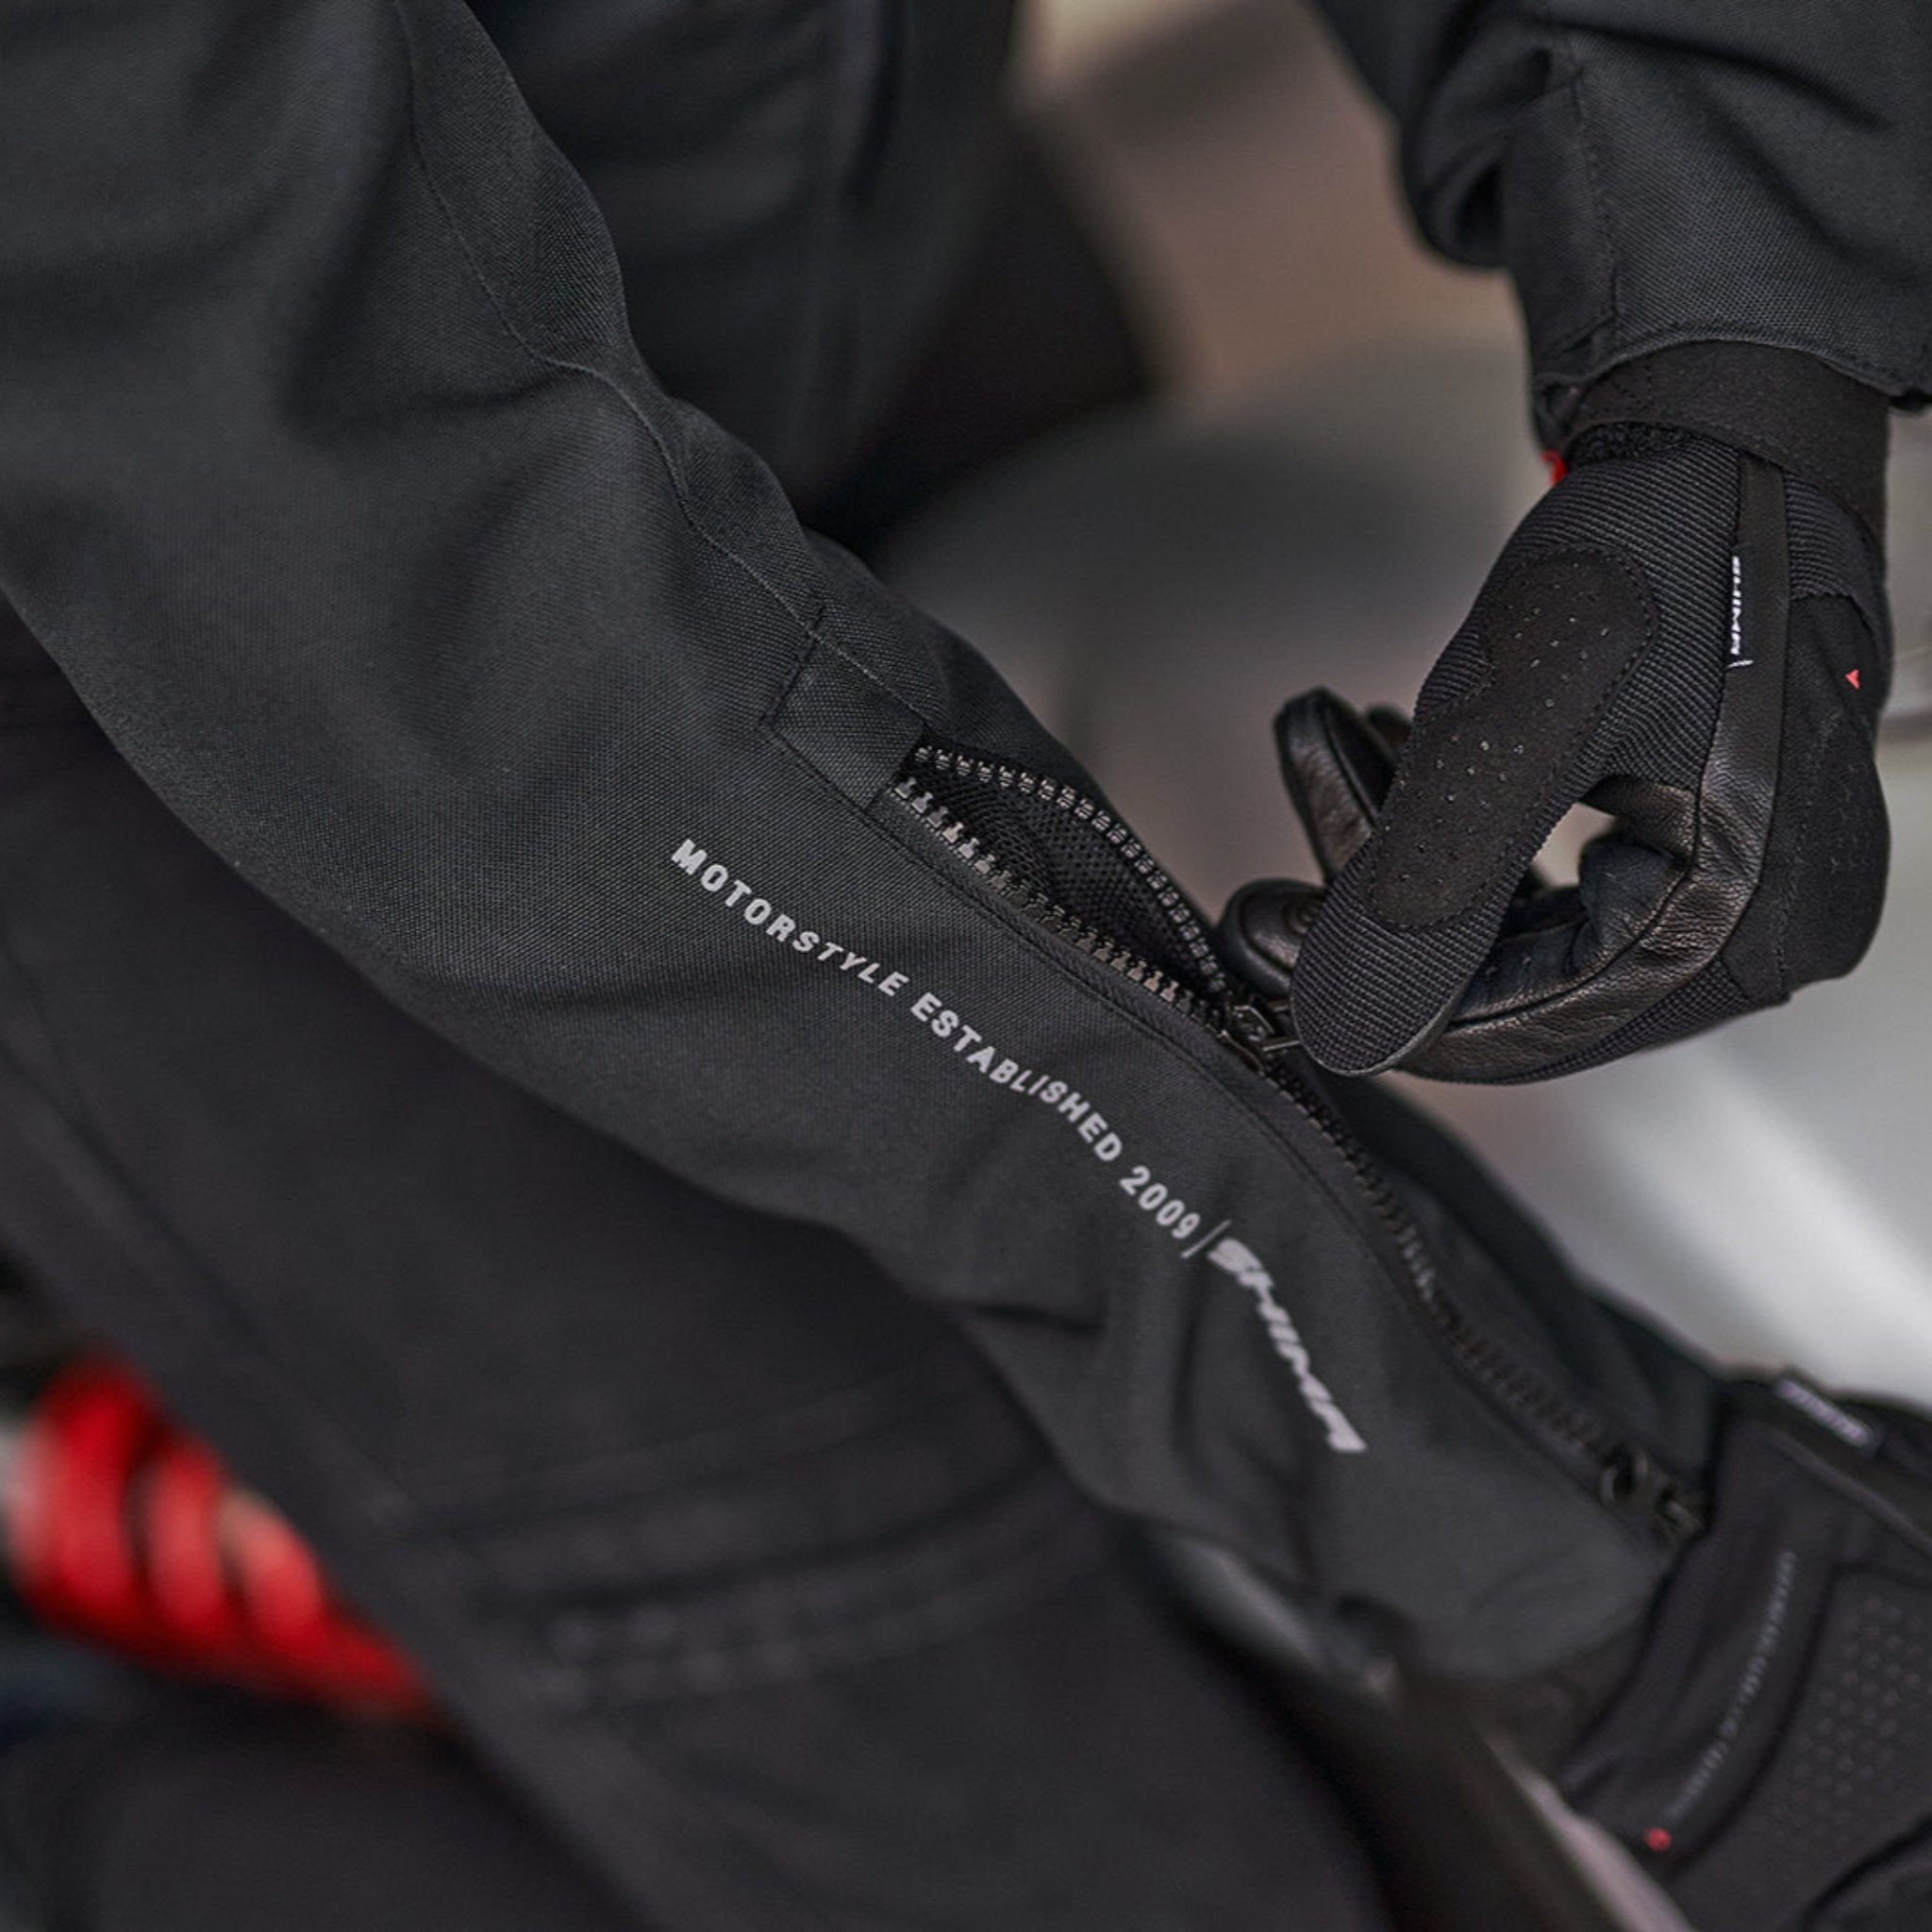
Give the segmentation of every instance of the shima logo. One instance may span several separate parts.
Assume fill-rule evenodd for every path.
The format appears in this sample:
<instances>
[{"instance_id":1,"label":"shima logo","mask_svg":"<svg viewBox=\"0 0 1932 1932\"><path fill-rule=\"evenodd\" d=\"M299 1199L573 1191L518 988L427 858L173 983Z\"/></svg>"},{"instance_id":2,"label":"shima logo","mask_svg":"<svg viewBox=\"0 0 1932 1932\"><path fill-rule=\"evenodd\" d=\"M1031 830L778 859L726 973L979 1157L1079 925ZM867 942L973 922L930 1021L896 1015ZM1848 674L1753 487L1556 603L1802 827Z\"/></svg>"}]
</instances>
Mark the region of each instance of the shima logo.
<instances>
[{"instance_id":1,"label":"shima logo","mask_svg":"<svg viewBox=\"0 0 1932 1932\"><path fill-rule=\"evenodd\" d=\"M1221 1240L1208 1252L1208 1260L1229 1274L1252 1294L1276 1354L1290 1366L1304 1402L1324 1427L1328 1446L1339 1453L1357 1454L1366 1452L1368 1444L1339 1406L1327 1387L1313 1373L1310 1355L1293 1321L1275 1295L1273 1277L1252 1250L1241 1241L1229 1236Z\"/></svg>"}]
</instances>

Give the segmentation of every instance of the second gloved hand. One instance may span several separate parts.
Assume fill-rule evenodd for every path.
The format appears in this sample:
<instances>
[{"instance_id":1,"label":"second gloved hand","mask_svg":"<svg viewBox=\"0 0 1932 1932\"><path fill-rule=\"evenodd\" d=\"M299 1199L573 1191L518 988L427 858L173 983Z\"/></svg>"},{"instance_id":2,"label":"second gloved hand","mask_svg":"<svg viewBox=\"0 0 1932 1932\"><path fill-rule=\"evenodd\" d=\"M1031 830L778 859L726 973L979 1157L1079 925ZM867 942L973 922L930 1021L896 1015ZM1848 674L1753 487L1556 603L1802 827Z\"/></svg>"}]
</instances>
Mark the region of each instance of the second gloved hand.
<instances>
[{"instance_id":1,"label":"second gloved hand","mask_svg":"<svg viewBox=\"0 0 1932 1932\"><path fill-rule=\"evenodd\" d=\"M1232 910L1239 952L1292 963L1292 1017L1307 1051L1330 1071L1358 1074L1396 1065L1441 1077L1507 1082L1571 1071L1784 1000L1799 984L1848 972L1870 943L1882 902L1889 841L1872 745L1890 675L1890 640L1880 553L1886 401L1808 358L1782 351L1700 344L1628 365L1588 392L1567 452L1571 471L1522 524L1423 690L1385 797L1372 796L1328 733L1283 724L1290 780L1332 874L1317 917L1292 888L1251 887ZM1583 801L1612 814L1614 826L1587 849L1576 887L1548 891L1524 881L1535 854L1566 810Z\"/></svg>"}]
</instances>

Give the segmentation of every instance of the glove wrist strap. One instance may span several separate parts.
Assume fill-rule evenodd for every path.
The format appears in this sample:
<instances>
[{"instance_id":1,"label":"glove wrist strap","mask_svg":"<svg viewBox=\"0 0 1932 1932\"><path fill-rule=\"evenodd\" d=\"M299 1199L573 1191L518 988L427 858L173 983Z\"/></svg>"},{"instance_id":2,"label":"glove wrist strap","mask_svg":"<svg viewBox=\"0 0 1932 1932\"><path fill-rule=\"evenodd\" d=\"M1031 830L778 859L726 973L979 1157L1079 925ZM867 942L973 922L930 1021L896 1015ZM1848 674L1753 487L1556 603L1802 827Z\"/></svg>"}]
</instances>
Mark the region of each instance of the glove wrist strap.
<instances>
[{"instance_id":1,"label":"glove wrist strap","mask_svg":"<svg viewBox=\"0 0 1932 1932\"><path fill-rule=\"evenodd\" d=\"M1699 342L1672 347L1617 366L1585 391L1564 438L1563 451L1567 458L1588 432L1610 425L1640 425L1694 432L1756 455L1817 485L1856 515L1882 552L1885 525L1885 471L1889 435L1889 404L1886 396L1810 356L1786 349L1737 342Z\"/></svg>"}]
</instances>

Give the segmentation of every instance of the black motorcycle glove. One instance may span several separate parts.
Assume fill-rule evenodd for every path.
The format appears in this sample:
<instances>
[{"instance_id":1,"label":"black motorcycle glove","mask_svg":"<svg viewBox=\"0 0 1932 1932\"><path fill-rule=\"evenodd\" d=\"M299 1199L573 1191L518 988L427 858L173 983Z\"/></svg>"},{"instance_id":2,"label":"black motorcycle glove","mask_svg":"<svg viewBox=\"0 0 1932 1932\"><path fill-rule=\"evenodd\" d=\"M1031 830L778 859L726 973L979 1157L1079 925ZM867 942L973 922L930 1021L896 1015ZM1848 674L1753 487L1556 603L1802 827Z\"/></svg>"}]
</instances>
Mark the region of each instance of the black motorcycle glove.
<instances>
[{"instance_id":1,"label":"black motorcycle glove","mask_svg":"<svg viewBox=\"0 0 1932 1932\"><path fill-rule=\"evenodd\" d=\"M1282 730L1290 785L1332 874L1318 910L1291 885L1250 887L1230 911L1236 951L1292 970L1292 1017L1304 1047L1327 1070L1359 1074L1393 1066L1449 1079L1512 1082L1577 1070L1783 1000L1799 985L1850 971L1869 944L1882 903L1889 841L1872 744L1890 670L1881 542L1888 404L1874 391L1793 352L1717 343L1665 351L1613 373L1585 394L1565 453L1571 471L1526 517L1426 683L1384 797L1320 723L1289 714ZM1536 853L1566 810L1582 801L1612 814L1614 826L1587 849L1577 886L1552 891L1526 874Z\"/></svg>"},{"instance_id":2,"label":"black motorcycle glove","mask_svg":"<svg viewBox=\"0 0 1932 1932\"><path fill-rule=\"evenodd\" d=\"M1687 1553L1654 1610L1633 1668L1581 1740L1545 1760L1572 1805L1607 1828L1668 1891L1698 1932L1924 1932L1932 1924L1932 1424L1890 1407L1836 1401L1788 1377L1770 1387L1736 1389L1709 1479L1710 1526Z\"/></svg>"}]
</instances>

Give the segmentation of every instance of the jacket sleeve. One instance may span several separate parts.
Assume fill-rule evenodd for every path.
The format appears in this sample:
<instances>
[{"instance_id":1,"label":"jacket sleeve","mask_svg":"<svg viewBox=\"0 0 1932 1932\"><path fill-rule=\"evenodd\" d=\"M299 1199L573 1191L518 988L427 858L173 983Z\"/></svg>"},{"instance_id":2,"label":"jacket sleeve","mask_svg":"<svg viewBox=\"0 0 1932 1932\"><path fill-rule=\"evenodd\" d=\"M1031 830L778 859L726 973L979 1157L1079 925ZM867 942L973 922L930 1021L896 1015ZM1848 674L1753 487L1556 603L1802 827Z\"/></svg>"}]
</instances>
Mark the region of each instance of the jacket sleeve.
<instances>
[{"instance_id":1,"label":"jacket sleeve","mask_svg":"<svg viewBox=\"0 0 1932 1932\"><path fill-rule=\"evenodd\" d=\"M1932 19L1911 0L1320 0L1339 34L1401 127L1403 182L1426 239L1454 259L1511 270L1526 317L1537 408L1546 435L1560 427L1578 388L1621 360L1687 341L1761 342L1810 353L1901 401L1923 402L1932 383Z\"/></svg>"},{"instance_id":2,"label":"jacket sleeve","mask_svg":"<svg viewBox=\"0 0 1932 1932\"><path fill-rule=\"evenodd\" d=\"M758 450L797 503L811 502L864 454L951 305L998 192L1010 143L1003 92L1014 0L904 6L899 0L738 0L726 7L629 0L471 0L534 115L586 183L608 229L626 295L629 326L656 380Z\"/></svg>"},{"instance_id":3,"label":"jacket sleeve","mask_svg":"<svg viewBox=\"0 0 1932 1932\"><path fill-rule=\"evenodd\" d=\"M1614 1475L1628 1463L1607 1421L1552 1432L1548 1417L1606 1414L1641 1438L1660 1421L1647 1374L1523 1331L1544 1396L1503 1414L1424 1240L1310 1097L1257 1074L1219 1037L1220 968L1175 894L1074 766L974 654L800 529L768 471L708 420L663 393L636 358L605 231L468 12L441 0L11 0L0 79L0 583L135 770L198 835L407 1008L498 1070L720 1195L845 1230L906 1285L954 1308L1091 1491L1234 1547L1302 1588L1393 1617L1440 1668L1516 1673L1595 1643L1641 1605L1666 1559Z\"/></svg>"}]
</instances>

